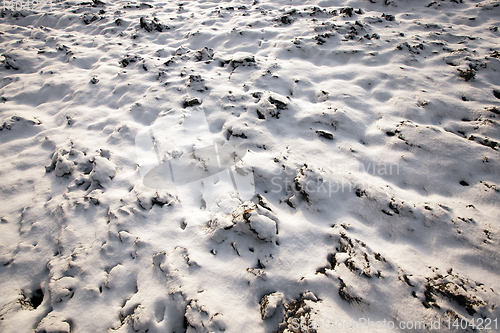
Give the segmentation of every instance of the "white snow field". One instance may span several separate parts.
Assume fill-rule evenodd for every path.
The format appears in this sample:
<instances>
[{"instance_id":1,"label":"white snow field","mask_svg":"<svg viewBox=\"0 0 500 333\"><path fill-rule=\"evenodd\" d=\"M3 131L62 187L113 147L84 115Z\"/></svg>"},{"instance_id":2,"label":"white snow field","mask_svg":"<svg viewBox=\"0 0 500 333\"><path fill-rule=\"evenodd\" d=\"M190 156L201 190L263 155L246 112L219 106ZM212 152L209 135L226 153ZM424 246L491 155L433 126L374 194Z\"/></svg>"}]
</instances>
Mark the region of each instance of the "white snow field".
<instances>
[{"instance_id":1,"label":"white snow field","mask_svg":"<svg viewBox=\"0 0 500 333\"><path fill-rule=\"evenodd\" d=\"M72 333L129 332L153 333L236 332L500 332L500 0L204 0L131 2L118 0L31 1L3 0L0 15L0 332Z\"/></svg>"}]
</instances>

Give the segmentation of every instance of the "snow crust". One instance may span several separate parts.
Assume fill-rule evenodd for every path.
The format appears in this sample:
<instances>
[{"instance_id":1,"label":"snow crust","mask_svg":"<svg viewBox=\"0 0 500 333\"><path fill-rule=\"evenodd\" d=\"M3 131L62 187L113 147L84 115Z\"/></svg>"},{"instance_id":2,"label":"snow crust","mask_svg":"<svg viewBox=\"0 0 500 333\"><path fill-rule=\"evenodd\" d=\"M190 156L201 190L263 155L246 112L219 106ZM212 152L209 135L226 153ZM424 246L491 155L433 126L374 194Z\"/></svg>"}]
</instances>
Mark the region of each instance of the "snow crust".
<instances>
[{"instance_id":1,"label":"snow crust","mask_svg":"<svg viewBox=\"0 0 500 333\"><path fill-rule=\"evenodd\" d=\"M304 0L219 0L144 2L94 0L90 2L56 1L42 8L2 8L0 18L0 332L332 332L320 323L357 320L408 322L424 321L428 325L410 332L449 332L444 323L458 319L469 324L464 332L473 332L472 320L500 318L500 46L500 6L497 0ZM389 328L365 327L361 332L389 332ZM441 330L431 330L430 323L441 321Z\"/></svg>"}]
</instances>

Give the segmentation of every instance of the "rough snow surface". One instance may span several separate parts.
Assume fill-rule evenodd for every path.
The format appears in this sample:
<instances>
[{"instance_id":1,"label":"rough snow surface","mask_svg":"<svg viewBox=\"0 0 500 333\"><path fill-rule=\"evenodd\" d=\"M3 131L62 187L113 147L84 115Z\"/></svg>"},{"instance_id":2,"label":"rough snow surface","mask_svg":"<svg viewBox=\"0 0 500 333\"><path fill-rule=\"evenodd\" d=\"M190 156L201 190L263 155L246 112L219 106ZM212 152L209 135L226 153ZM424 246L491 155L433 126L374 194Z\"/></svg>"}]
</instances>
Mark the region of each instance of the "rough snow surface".
<instances>
[{"instance_id":1,"label":"rough snow surface","mask_svg":"<svg viewBox=\"0 0 500 333\"><path fill-rule=\"evenodd\" d=\"M500 31L500 3L496 0L296 0L104 1L55 1L33 8L35 2L4 0L0 18L0 332L150 332L313 332L350 331L328 323L392 322L401 332L498 332L500 328ZM356 329L361 332L389 332L393 329L375 326Z\"/></svg>"}]
</instances>

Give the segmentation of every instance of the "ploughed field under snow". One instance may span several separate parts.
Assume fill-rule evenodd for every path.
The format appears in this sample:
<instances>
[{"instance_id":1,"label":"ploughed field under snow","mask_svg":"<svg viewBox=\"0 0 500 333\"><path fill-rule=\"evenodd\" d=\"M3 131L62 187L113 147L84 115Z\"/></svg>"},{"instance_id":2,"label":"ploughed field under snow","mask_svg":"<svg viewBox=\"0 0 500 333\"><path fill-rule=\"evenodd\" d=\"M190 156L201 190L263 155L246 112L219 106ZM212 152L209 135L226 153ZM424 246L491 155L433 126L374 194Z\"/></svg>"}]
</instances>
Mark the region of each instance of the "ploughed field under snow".
<instances>
[{"instance_id":1,"label":"ploughed field under snow","mask_svg":"<svg viewBox=\"0 0 500 333\"><path fill-rule=\"evenodd\" d=\"M410 332L494 332L500 330L500 62L500 0L417 0L201 1L59 1L34 8L5 0L0 15L0 332L325 332L334 331L389 332L392 328Z\"/></svg>"}]
</instances>

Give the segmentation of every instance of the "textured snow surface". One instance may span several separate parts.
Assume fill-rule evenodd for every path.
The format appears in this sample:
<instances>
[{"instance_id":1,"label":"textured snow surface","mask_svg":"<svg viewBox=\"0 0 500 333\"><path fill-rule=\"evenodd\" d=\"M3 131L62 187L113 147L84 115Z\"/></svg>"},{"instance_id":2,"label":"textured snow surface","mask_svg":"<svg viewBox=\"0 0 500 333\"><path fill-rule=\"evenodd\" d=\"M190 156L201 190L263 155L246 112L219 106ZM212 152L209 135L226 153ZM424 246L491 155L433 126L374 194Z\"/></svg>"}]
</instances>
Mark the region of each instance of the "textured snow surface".
<instances>
[{"instance_id":1,"label":"textured snow surface","mask_svg":"<svg viewBox=\"0 0 500 333\"><path fill-rule=\"evenodd\" d=\"M467 321L500 318L500 2L496 0L276 0L208 0L176 2L62 1L38 10L2 8L0 20L0 332L151 332L331 332L311 324L364 318L373 321ZM199 170L231 165L233 173L221 172L196 183L177 188L160 175L169 171L167 162L146 180L145 174L167 158L190 162L195 157ZM155 146L158 160L139 160L136 137L150 128L168 144ZM211 160L192 151L208 142L223 151L244 147L245 165L232 159ZM244 200L241 183L253 174L254 193ZM434 331L427 325L408 332L450 331L444 327ZM389 329L371 327L359 332L385 332ZM472 326L454 331L474 331Z\"/></svg>"}]
</instances>

